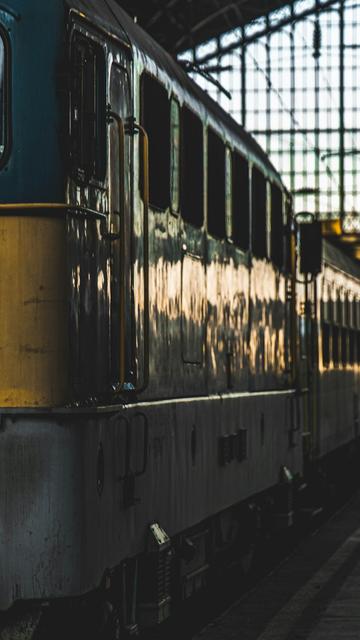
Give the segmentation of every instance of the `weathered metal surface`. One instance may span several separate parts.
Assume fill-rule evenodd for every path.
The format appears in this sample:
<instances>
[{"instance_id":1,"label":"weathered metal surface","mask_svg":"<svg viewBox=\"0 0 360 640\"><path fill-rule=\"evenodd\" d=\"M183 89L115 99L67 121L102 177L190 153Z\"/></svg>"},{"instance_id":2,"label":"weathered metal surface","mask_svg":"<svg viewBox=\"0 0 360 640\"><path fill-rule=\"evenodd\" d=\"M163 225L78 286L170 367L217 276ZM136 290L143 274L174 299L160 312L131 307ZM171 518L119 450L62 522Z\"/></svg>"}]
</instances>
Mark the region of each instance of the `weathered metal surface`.
<instances>
[{"instance_id":1,"label":"weathered metal surface","mask_svg":"<svg viewBox=\"0 0 360 640\"><path fill-rule=\"evenodd\" d=\"M290 391L265 394L240 394L144 403L128 407L108 417L65 416L61 419L4 417L0 440L0 510L2 515L0 535L0 551L2 558L2 579L0 583L0 607L5 610L14 600L69 596L87 592L100 584L105 568L115 567L124 559L143 552L148 522L153 521L155 513L170 537L228 506L277 483L280 466L285 463L294 473L301 472L302 458L301 446L288 448L288 433L291 426L290 413L294 393ZM129 509L124 504L124 477L126 470L127 420L132 427L131 470L141 472L144 460L143 451L144 423L139 414L146 416L149 432L147 465L144 473L135 480L135 497L140 500ZM220 435L232 433L241 427L248 429L248 458L241 462L234 460L224 468L218 464L218 439ZM98 492L98 453L101 442L104 458L103 490ZM196 451L192 442L192 431L196 429Z\"/></svg>"},{"instance_id":2,"label":"weathered metal surface","mask_svg":"<svg viewBox=\"0 0 360 640\"><path fill-rule=\"evenodd\" d=\"M68 399L68 352L65 220L38 217L34 215L18 217L0 216L0 256L2 276L0 280L0 298L7 303L1 305L0 320L0 406L50 406L64 404Z\"/></svg>"}]
</instances>

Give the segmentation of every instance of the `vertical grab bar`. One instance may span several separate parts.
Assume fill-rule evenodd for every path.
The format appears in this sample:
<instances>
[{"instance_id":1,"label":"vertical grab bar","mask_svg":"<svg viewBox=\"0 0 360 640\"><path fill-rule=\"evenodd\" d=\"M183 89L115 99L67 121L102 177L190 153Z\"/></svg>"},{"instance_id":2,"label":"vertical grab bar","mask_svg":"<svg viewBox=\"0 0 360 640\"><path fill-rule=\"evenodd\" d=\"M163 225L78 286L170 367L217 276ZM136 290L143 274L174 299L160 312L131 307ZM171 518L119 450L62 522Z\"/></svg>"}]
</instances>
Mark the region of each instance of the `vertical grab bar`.
<instances>
[{"instance_id":1,"label":"vertical grab bar","mask_svg":"<svg viewBox=\"0 0 360 640\"><path fill-rule=\"evenodd\" d=\"M143 392L147 388L149 381L149 141L147 131L139 124L135 122L133 124L135 130L139 132L142 140L142 151L143 155L142 159L143 199L144 209L143 232L144 230L143 249L144 291L144 353L143 376L143 382L141 386L135 389L137 393Z\"/></svg>"},{"instance_id":2,"label":"vertical grab bar","mask_svg":"<svg viewBox=\"0 0 360 640\"><path fill-rule=\"evenodd\" d=\"M119 225L120 233L112 235L110 232L109 236L110 240L120 240L120 266L119 289L120 315L120 325L119 342L120 346L119 363L119 369L120 385L125 381L125 311L125 286L126 281L125 274L125 238L124 229L125 227L124 220L126 204L125 195L125 127L122 118L115 111L108 111L108 122L115 121L118 129L119 143L119 202L120 206L119 217Z\"/></svg>"}]
</instances>

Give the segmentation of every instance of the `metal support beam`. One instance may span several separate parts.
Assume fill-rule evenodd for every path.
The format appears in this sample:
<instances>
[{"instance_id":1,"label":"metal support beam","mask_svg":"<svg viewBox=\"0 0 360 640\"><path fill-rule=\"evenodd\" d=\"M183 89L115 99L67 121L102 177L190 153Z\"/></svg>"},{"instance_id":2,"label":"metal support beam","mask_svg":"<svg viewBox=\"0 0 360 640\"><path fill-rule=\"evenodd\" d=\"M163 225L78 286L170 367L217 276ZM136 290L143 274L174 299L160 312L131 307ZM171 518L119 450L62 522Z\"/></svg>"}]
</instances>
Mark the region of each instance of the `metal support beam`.
<instances>
[{"instance_id":1,"label":"metal support beam","mask_svg":"<svg viewBox=\"0 0 360 640\"><path fill-rule=\"evenodd\" d=\"M244 35L238 40L226 46L220 48L220 51L216 51L205 55L199 58L198 62L202 64L209 61L215 57L228 53L242 47L244 45L248 45L258 40L263 37L267 36L269 28L271 34L281 30L285 27L291 25L295 21L297 22L302 20L315 14L317 10L315 4L313 8L299 12L294 18L294 14L292 14L288 17L282 19L268 27L258 31L254 34L250 36ZM328 9L339 2L339 0L327 0L320 3L321 11Z\"/></svg>"},{"instance_id":2,"label":"metal support beam","mask_svg":"<svg viewBox=\"0 0 360 640\"><path fill-rule=\"evenodd\" d=\"M339 131L340 135L339 148L339 182L340 212L342 218L345 214L345 159L345 115L344 110L345 72L344 30L344 0L339 0L339 13L340 45L339 84L339 90L340 94L339 99Z\"/></svg>"}]
</instances>

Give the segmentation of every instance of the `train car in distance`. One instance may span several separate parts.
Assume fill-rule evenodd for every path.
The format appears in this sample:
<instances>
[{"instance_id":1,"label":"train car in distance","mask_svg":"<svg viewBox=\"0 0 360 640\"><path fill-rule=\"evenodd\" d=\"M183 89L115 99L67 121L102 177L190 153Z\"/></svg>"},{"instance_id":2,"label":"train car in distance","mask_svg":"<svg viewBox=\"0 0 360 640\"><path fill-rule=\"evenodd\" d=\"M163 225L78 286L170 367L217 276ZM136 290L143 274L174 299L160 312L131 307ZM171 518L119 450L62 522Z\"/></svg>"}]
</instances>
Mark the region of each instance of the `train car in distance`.
<instances>
[{"instance_id":1,"label":"train car in distance","mask_svg":"<svg viewBox=\"0 0 360 640\"><path fill-rule=\"evenodd\" d=\"M357 452L359 420L360 268L336 243L328 242L316 254L319 267L307 266L303 277L296 265L296 237L290 197L279 176L258 144L198 87L160 47L132 21L114 0L8 0L0 3L0 359L0 618L1 638L87 638L125 638L168 618L178 605L206 585L219 566L230 559L245 570L258 536L291 527L295 519L315 508L310 489L342 460L350 462Z\"/></svg>"}]
</instances>

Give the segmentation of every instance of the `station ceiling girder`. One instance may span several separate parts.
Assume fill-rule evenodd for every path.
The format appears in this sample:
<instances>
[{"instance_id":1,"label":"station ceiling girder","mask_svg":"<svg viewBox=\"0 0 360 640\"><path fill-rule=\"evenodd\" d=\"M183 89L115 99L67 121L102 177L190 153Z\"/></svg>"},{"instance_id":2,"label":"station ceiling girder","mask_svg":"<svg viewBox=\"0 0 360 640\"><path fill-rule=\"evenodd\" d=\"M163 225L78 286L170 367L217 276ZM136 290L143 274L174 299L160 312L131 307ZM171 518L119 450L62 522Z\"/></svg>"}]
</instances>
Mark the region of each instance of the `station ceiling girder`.
<instances>
[{"instance_id":1,"label":"station ceiling girder","mask_svg":"<svg viewBox=\"0 0 360 640\"><path fill-rule=\"evenodd\" d=\"M281 0L149 0L145 3L141 0L119 0L119 4L132 16L137 19L138 23L148 32L166 49L174 55L196 46L232 29L243 26L275 10L292 4L292 2Z\"/></svg>"}]
</instances>

